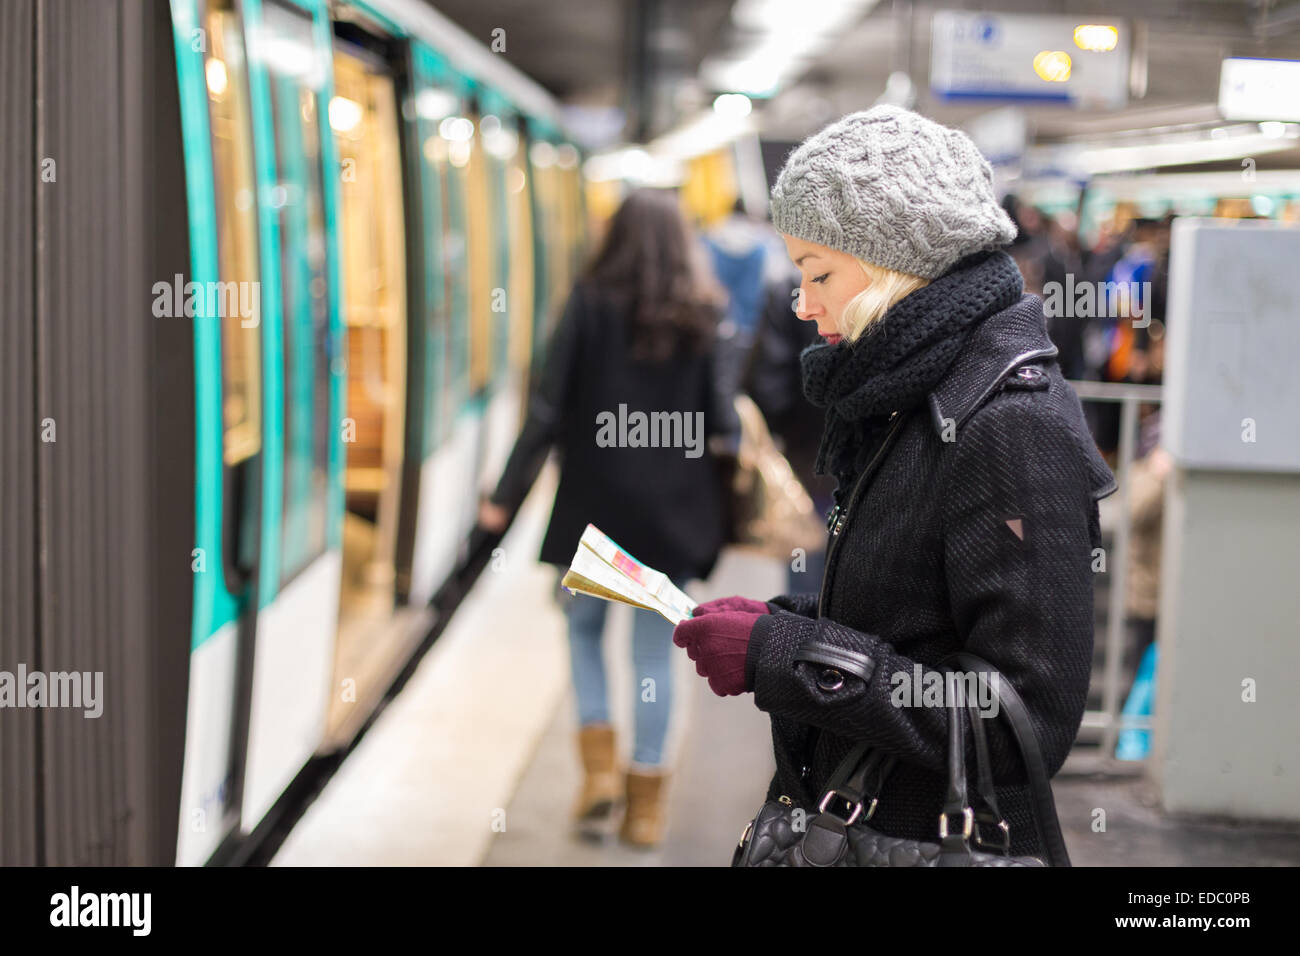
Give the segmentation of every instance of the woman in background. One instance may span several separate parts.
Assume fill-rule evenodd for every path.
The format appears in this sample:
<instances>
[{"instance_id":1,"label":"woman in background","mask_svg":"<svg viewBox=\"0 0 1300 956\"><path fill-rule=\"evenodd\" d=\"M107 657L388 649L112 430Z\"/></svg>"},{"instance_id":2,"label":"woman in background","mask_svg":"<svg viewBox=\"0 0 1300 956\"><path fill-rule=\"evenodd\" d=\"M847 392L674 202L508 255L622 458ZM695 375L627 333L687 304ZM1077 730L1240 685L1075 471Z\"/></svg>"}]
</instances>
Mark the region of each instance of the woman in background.
<instances>
[{"instance_id":1,"label":"woman in background","mask_svg":"<svg viewBox=\"0 0 1300 956\"><path fill-rule=\"evenodd\" d=\"M732 431L734 416L716 385L714 363L715 332L726 298L709 272L672 191L639 188L623 200L592 263L577 280L550 345L542 375L531 397L525 423L496 490L480 507L480 526L499 533L524 499L552 446L560 452L559 484L540 559L566 569L587 524L593 524L639 560L669 576L678 586L711 573L724 537L723 503L713 460L705 448L708 435ZM584 780L573 814L582 829L601 831L622 797L627 801L620 836L634 846L652 847L663 839L666 769L663 752L673 696L670 663L672 625L653 612L635 611L632 644L636 699L634 747L622 787L618 778L616 737L610 719L601 646L608 603L591 597L568 598L566 604ZM636 413L673 423L655 447L648 447L650 435L635 435ZM627 428L609 428L609 421L630 423Z\"/></svg>"}]
</instances>

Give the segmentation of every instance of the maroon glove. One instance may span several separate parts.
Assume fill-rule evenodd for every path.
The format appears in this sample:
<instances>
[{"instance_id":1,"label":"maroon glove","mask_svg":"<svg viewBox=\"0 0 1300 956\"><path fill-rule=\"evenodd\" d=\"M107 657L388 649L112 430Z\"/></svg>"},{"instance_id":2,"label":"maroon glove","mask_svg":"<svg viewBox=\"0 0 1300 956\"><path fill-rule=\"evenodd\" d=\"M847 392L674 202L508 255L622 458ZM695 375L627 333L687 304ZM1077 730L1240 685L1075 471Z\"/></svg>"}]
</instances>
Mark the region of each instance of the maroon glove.
<instances>
[{"instance_id":1,"label":"maroon glove","mask_svg":"<svg viewBox=\"0 0 1300 956\"><path fill-rule=\"evenodd\" d=\"M698 605L694 611L694 616L699 617L706 614L717 613L727 611L736 611L759 614L768 614L769 610L766 603L739 596L730 596L709 601Z\"/></svg>"},{"instance_id":2,"label":"maroon glove","mask_svg":"<svg viewBox=\"0 0 1300 956\"><path fill-rule=\"evenodd\" d=\"M745 679L745 667L751 633L755 623L767 610L763 604L763 613L728 610L717 611L683 621L676 626L673 637L674 643L686 649L689 657L696 662L697 673L708 679L710 689L719 696L739 695L749 691Z\"/></svg>"}]
</instances>

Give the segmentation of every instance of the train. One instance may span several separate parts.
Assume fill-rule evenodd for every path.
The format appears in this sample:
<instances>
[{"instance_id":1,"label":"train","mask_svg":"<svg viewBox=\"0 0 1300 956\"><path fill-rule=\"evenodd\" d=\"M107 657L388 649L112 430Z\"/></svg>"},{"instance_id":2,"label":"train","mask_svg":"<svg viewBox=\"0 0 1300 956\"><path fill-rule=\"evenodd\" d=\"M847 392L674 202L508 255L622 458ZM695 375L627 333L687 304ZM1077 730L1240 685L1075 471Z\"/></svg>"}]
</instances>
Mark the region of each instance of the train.
<instances>
[{"instance_id":1,"label":"train","mask_svg":"<svg viewBox=\"0 0 1300 956\"><path fill-rule=\"evenodd\" d=\"M479 495L497 481L522 420L529 381L589 244L582 156L551 97L486 47L416 0L121 0L96 5L46 0L0 13L0 54L10 67L1 175L30 185L0 200L12 232L6 255L4 394L9 403L3 468L0 669L103 675L102 716L53 707L0 711L0 864L202 864L229 861L267 819L307 764L347 749L431 630L445 589L465 570Z\"/></svg>"}]
</instances>

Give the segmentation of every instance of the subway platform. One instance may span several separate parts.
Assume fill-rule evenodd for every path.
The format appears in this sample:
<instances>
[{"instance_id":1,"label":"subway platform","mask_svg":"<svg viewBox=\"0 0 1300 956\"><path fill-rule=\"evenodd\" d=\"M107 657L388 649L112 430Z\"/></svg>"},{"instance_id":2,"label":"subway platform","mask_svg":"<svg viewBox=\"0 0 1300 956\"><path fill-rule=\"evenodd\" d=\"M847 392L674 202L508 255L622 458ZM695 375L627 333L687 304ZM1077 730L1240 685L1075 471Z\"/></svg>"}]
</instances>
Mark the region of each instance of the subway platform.
<instances>
[{"instance_id":1,"label":"subway platform","mask_svg":"<svg viewBox=\"0 0 1300 956\"><path fill-rule=\"evenodd\" d=\"M654 851L628 848L612 837L602 842L572 835L566 816L580 782L574 697L570 686L564 616L555 600L556 571L535 561L553 497L554 473L546 470L492 560L437 642L297 823L272 860L272 865L727 866L744 825L761 803L774 768L767 715L754 708L751 696L720 698L711 693L683 651L674 656L675 704L667 750L672 769L667 839ZM1096 750L1080 743L1053 782L1058 814L1075 866L1300 865L1300 825L1177 818L1161 811L1155 786L1138 763L1125 775L1095 773ZM784 576L780 562L728 550L709 581L691 586L698 601L734 593L769 596L782 591ZM629 749L634 683L630 668L630 609L613 607L605 642L612 712L625 760Z\"/></svg>"}]
</instances>

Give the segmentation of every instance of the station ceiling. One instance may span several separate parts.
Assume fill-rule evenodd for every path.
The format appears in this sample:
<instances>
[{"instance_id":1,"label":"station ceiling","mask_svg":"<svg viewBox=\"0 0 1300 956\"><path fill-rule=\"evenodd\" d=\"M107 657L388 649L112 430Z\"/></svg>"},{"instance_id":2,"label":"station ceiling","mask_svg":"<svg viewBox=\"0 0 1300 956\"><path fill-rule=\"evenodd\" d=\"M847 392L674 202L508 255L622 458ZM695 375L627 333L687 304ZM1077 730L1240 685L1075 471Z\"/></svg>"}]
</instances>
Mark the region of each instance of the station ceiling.
<instances>
[{"instance_id":1,"label":"station ceiling","mask_svg":"<svg viewBox=\"0 0 1300 956\"><path fill-rule=\"evenodd\" d=\"M991 108L990 104L956 105L934 101L928 91L931 13L942 8L1078 16L1082 24L1122 16L1135 26L1135 60L1145 60L1145 77L1137 77L1125 108L1102 110L1033 105L1025 110L1036 142L1085 137L1104 139L1129 129L1216 123L1220 62L1226 55L1300 59L1300 0L985 0L950 0L934 4L867 0L864 12L769 100L760 104L758 116L765 137L796 141L842 114L871 106L884 91L889 74L900 69L910 75L918 95L914 107L945 123L958 125ZM710 54L725 53L744 39L732 19L733 0L436 0L432 6L489 45L495 28L505 29L506 57L565 104L607 116L604 135L626 142L642 142L671 128L719 93L700 77L701 66Z\"/></svg>"}]
</instances>

